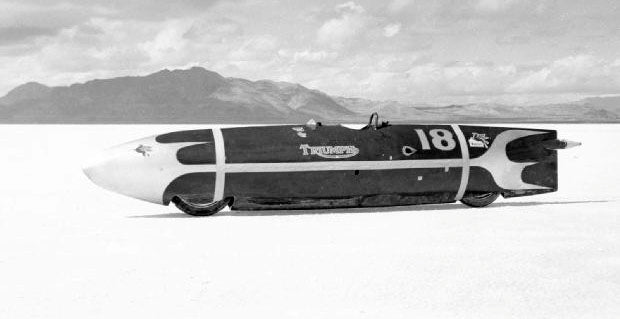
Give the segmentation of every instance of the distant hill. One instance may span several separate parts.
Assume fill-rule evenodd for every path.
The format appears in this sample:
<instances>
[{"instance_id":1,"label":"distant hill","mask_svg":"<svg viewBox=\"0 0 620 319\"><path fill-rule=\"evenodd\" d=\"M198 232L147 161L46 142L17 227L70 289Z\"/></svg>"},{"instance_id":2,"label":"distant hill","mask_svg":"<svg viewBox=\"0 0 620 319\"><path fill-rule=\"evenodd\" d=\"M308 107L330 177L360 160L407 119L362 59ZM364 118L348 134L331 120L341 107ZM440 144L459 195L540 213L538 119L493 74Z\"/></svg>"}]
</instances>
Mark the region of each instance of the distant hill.
<instances>
[{"instance_id":1,"label":"distant hill","mask_svg":"<svg viewBox=\"0 0 620 319\"><path fill-rule=\"evenodd\" d=\"M111 78L59 87L49 87L39 83L31 82L17 87L0 99L0 123L241 123L302 123L311 118L326 122L364 122L372 112L378 111L382 117L393 122L463 122L620 122L620 97L599 97L586 99L572 103L526 106L513 106L497 104L472 104L443 106L411 105L393 101L375 101L357 98L333 97L317 90L312 90L298 84L265 80L253 81L236 78L227 78L199 66L186 70L165 70L145 76Z\"/></svg>"},{"instance_id":2,"label":"distant hill","mask_svg":"<svg viewBox=\"0 0 620 319\"><path fill-rule=\"evenodd\" d=\"M65 87L48 87L38 83L27 83L16 88L0 99L0 121L7 123L222 123L305 121L313 117L317 119L340 118L355 115L351 111L345 108L329 96L319 91L311 90L296 84L263 80L254 82L235 78L224 78L220 74L196 67L188 70L165 70L142 77L122 77L110 79L90 81Z\"/></svg>"},{"instance_id":3,"label":"distant hill","mask_svg":"<svg viewBox=\"0 0 620 319\"><path fill-rule=\"evenodd\" d=\"M620 97L605 97L589 98L571 103L522 106L486 103L441 106L421 105L411 105L393 101L374 101L356 98L335 97L335 100L345 107L355 112L366 114L376 111L398 122L402 121L460 123L551 123L555 122L562 123L620 123Z\"/></svg>"}]
</instances>

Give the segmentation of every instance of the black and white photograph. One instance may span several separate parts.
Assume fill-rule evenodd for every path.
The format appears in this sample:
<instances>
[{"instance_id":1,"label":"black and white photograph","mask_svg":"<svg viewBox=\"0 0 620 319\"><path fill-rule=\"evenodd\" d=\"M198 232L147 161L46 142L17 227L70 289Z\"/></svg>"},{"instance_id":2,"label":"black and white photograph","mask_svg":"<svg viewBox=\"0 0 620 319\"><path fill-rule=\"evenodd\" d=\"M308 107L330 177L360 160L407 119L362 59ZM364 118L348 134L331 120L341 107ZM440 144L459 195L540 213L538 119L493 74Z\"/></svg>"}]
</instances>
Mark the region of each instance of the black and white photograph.
<instances>
[{"instance_id":1,"label":"black and white photograph","mask_svg":"<svg viewBox=\"0 0 620 319\"><path fill-rule=\"evenodd\" d=\"M311 0L106 0L0 0L0 318L598 318L620 318L620 2L610 0Z\"/></svg>"}]
</instances>

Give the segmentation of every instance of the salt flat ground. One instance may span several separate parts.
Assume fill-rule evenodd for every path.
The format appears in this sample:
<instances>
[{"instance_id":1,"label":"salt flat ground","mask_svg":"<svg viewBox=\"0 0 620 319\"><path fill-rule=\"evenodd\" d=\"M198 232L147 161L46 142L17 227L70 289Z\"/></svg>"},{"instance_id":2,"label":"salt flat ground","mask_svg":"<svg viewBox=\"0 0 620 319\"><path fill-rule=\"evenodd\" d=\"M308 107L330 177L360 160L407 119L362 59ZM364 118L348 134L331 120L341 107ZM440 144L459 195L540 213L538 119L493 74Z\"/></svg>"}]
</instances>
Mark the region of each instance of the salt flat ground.
<instances>
[{"instance_id":1,"label":"salt flat ground","mask_svg":"<svg viewBox=\"0 0 620 319\"><path fill-rule=\"evenodd\" d=\"M560 189L557 193L499 201L487 209L470 209L458 204L371 209L263 212L224 212L211 218L188 218L173 208L136 201L98 188L83 175L80 168L86 157L105 147L144 136L196 126L0 126L0 304L0 318L265 318L619 318L620 312L620 172L619 161L620 125L540 125L531 126L558 129L560 137L583 142L583 147L560 151Z\"/></svg>"}]
</instances>

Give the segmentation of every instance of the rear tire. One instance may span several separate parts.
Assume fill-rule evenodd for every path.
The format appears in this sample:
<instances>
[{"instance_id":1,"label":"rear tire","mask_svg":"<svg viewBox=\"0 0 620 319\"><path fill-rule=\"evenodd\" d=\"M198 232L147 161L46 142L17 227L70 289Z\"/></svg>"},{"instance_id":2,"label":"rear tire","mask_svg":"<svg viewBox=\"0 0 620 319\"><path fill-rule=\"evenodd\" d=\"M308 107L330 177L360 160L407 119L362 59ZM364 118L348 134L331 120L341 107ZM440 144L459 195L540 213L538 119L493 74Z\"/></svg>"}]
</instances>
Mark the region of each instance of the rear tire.
<instances>
[{"instance_id":1,"label":"rear tire","mask_svg":"<svg viewBox=\"0 0 620 319\"><path fill-rule=\"evenodd\" d=\"M173 202L178 209L189 215L196 216L208 216L216 214L231 203L232 198L226 198L219 201L212 202L208 203L194 203L189 200L184 198L180 196L174 196L171 201Z\"/></svg>"},{"instance_id":2,"label":"rear tire","mask_svg":"<svg viewBox=\"0 0 620 319\"><path fill-rule=\"evenodd\" d=\"M489 192L491 193L477 194L468 194L460 200L465 205L478 208L487 206L494 202L498 197L500 195L499 192Z\"/></svg>"}]
</instances>

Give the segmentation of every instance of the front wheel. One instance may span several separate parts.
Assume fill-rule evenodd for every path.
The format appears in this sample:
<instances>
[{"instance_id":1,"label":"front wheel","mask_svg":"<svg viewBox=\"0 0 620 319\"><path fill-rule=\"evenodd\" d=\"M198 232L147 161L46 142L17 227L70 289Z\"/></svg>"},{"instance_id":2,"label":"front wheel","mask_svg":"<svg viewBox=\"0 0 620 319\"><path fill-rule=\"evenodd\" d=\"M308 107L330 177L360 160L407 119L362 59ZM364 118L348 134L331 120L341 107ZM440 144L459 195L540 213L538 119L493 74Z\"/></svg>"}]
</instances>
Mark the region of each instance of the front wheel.
<instances>
[{"instance_id":1,"label":"front wheel","mask_svg":"<svg viewBox=\"0 0 620 319\"><path fill-rule=\"evenodd\" d=\"M489 205L495 201L499 197L499 192L489 192L491 193L477 194L471 194L467 195L460 200L465 205L472 207L484 207Z\"/></svg>"},{"instance_id":2,"label":"front wheel","mask_svg":"<svg viewBox=\"0 0 620 319\"><path fill-rule=\"evenodd\" d=\"M226 198L218 201L207 203L193 202L187 199L180 196L174 196L171 201L175 204L175 206L179 209L185 213L194 216L208 216L216 214L229 204L233 200L230 198Z\"/></svg>"}]
</instances>

